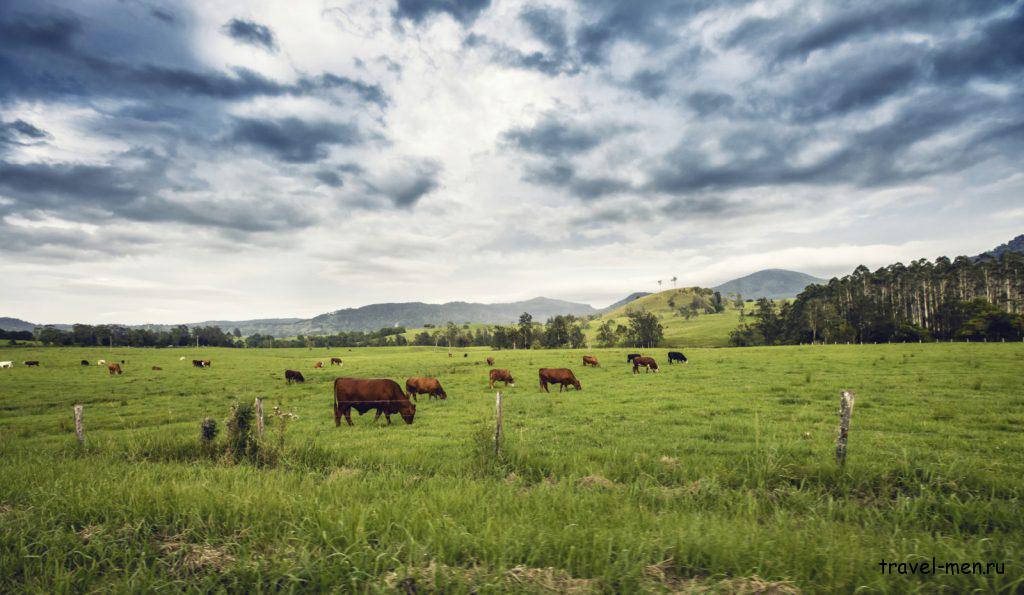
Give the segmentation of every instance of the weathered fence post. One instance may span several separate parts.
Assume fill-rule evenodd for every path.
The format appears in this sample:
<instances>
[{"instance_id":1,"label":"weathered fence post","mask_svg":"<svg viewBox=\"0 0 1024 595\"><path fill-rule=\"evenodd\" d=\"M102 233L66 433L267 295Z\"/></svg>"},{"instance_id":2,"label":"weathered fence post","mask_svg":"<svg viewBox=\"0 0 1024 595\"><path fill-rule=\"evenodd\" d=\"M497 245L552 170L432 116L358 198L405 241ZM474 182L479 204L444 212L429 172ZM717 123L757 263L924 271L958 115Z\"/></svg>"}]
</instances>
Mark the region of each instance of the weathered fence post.
<instances>
[{"instance_id":1,"label":"weathered fence post","mask_svg":"<svg viewBox=\"0 0 1024 595\"><path fill-rule=\"evenodd\" d=\"M259 397L255 398L254 406L257 422L257 427L258 435L262 436L264 432L264 414L262 401L263 399Z\"/></svg>"},{"instance_id":2,"label":"weathered fence post","mask_svg":"<svg viewBox=\"0 0 1024 595\"><path fill-rule=\"evenodd\" d=\"M503 412L502 393L497 391L496 396L496 420L495 443L495 455L499 454L503 430Z\"/></svg>"},{"instance_id":3,"label":"weathered fence post","mask_svg":"<svg viewBox=\"0 0 1024 595\"><path fill-rule=\"evenodd\" d=\"M84 445L84 431L83 412L84 406L80 404L74 406L74 419L76 435L79 445Z\"/></svg>"},{"instance_id":4,"label":"weathered fence post","mask_svg":"<svg viewBox=\"0 0 1024 595\"><path fill-rule=\"evenodd\" d=\"M850 422L855 399L855 394L851 391L842 391L840 403L840 415L839 434L837 439L836 452L837 461L840 466L844 466L846 458L846 451Z\"/></svg>"}]
</instances>

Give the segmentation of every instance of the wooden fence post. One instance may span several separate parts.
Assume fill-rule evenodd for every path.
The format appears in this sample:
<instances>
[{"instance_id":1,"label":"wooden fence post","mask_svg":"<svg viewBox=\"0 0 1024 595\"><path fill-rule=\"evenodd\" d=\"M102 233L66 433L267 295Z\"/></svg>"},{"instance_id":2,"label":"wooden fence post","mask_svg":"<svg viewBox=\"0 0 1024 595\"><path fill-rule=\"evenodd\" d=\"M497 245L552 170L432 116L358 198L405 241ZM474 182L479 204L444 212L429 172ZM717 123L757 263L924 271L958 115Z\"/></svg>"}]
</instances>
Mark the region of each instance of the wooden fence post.
<instances>
[{"instance_id":1,"label":"wooden fence post","mask_svg":"<svg viewBox=\"0 0 1024 595\"><path fill-rule=\"evenodd\" d=\"M74 418L76 435L79 445L84 445L84 431L83 412L84 406L80 404L74 406Z\"/></svg>"},{"instance_id":2,"label":"wooden fence post","mask_svg":"<svg viewBox=\"0 0 1024 595\"><path fill-rule=\"evenodd\" d=\"M496 396L496 420L495 443L495 455L499 454L503 430L503 412L502 393L497 391Z\"/></svg>"},{"instance_id":3,"label":"wooden fence post","mask_svg":"<svg viewBox=\"0 0 1024 595\"><path fill-rule=\"evenodd\" d=\"M836 452L837 461L840 466L844 466L846 459L846 452L849 429L855 398L855 394L851 391L841 391L839 435L837 439Z\"/></svg>"},{"instance_id":4,"label":"wooden fence post","mask_svg":"<svg viewBox=\"0 0 1024 595\"><path fill-rule=\"evenodd\" d=\"M259 436L262 436L264 432L264 413L262 401L263 399L259 397L255 397L254 407L255 411L257 420L257 431Z\"/></svg>"}]
</instances>

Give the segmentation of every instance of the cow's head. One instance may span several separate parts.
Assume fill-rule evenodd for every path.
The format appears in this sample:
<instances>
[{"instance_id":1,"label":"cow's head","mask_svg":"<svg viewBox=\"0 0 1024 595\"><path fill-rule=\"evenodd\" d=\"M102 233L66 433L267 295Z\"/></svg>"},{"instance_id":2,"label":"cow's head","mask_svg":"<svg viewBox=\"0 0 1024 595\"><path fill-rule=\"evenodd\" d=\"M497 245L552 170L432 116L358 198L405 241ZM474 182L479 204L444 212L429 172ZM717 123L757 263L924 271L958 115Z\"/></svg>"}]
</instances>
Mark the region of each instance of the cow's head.
<instances>
[{"instance_id":1,"label":"cow's head","mask_svg":"<svg viewBox=\"0 0 1024 595\"><path fill-rule=\"evenodd\" d=\"M406 402L400 405L399 410L400 415L407 424L411 425L413 422L416 410L416 405L406 400Z\"/></svg>"},{"instance_id":2,"label":"cow's head","mask_svg":"<svg viewBox=\"0 0 1024 595\"><path fill-rule=\"evenodd\" d=\"M573 385L577 390L581 390L582 388L580 381L578 379L574 379L573 381Z\"/></svg>"}]
</instances>

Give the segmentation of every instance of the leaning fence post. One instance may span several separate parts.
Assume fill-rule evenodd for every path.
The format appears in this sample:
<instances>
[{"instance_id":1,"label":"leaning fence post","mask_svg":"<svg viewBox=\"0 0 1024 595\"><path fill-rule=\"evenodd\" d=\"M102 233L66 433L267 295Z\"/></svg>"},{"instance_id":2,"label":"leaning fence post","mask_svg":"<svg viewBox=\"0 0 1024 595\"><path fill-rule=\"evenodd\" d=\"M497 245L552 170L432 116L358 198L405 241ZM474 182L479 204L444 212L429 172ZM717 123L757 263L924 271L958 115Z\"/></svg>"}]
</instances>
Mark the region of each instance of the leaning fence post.
<instances>
[{"instance_id":1,"label":"leaning fence post","mask_svg":"<svg viewBox=\"0 0 1024 595\"><path fill-rule=\"evenodd\" d=\"M851 391L842 391L840 403L840 416L839 433L836 448L836 453L837 461L840 466L844 466L846 459L846 451L850 421L855 399L855 394Z\"/></svg>"},{"instance_id":2,"label":"leaning fence post","mask_svg":"<svg viewBox=\"0 0 1024 595\"><path fill-rule=\"evenodd\" d=\"M74 406L74 419L76 435L79 445L84 445L84 433L83 412L84 406L80 404Z\"/></svg>"},{"instance_id":3,"label":"leaning fence post","mask_svg":"<svg viewBox=\"0 0 1024 595\"><path fill-rule=\"evenodd\" d=\"M502 393L497 391L496 396L496 420L495 443L495 456L499 453L503 430L503 414Z\"/></svg>"},{"instance_id":4,"label":"leaning fence post","mask_svg":"<svg viewBox=\"0 0 1024 595\"><path fill-rule=\"evenodd\" d=\"M263 399L259 397L255 397L254 407L255 411L257 420L257 427L258 435L262 436L264 432L264 414L262 402Z\"/></svg>"}]
</instances>

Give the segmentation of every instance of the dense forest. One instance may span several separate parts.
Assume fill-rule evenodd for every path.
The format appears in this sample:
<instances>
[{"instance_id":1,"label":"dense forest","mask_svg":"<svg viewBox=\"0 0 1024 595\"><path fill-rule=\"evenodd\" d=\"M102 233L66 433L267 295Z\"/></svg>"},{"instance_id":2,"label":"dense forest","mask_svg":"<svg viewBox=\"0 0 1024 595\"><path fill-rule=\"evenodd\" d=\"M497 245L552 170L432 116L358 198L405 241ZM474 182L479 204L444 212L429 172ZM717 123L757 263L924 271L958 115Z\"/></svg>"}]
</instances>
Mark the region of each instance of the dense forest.
<instances>
[{"instance_id":1,"label":"dense forest","mask_svg":"<svg viewBox=\"0 0 1024 595\"><path fill-rule=\"evenodd\" d=\"M759 300L754 309L741 317L740 327L730 335L732 345L762 345L807 343L960 340L1023 340L1024 330L1024 255L1010 250L995 256L940 258L933 262L923 259L911 262L909 266L898 263L873 272L862 265L843 278L835 278L824 285L810 285L793 301L779 304L767 299Z\"/></svg>"},{"instance_id":2,"label":"dense forest","mask_svg":"<svg viewBox=\"0 0 1024 595\"><path fill-rule=\"evenodd\" d=\"M353 331L322 335L302 335L284 339L258 333L243 337L238 327L227 333L217 326L190 327L181 325L165 330L130 328L118 325L94 325L77 324L69 331L49 326L37 328L34 334L29 332L5 333L0 338L10 336L11 340L36 340L47 346L114 347L122 346L141 347L227 347L250 348L305 347L373 347L415 345L454 348L481 346L503 349L585 347L587 343L584 331L590 323L589 319L568 315L550 317L545 324L535 323L529 313L523 313L516 325L480 325L473 329L469 324L457 325L450 322L438 328L432 326L414 335L411 342L406 337L407 328L399 326L383 328L377 331ZM629 326L621 325L608 334L599 334L599 341L628 346L656 345L662 339L663 329L655 316L648 313L634 313L629 315Z\"/></svg>"}]
</instances>

